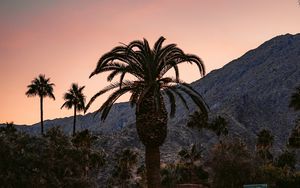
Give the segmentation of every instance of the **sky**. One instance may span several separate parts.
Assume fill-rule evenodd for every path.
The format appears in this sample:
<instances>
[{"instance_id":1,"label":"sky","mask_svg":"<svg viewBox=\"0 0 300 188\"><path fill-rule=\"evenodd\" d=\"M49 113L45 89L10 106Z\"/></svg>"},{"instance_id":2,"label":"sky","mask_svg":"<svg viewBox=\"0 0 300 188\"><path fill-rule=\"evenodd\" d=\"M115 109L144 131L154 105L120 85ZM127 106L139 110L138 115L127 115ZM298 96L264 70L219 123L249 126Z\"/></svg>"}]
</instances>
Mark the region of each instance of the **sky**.
<instances>
[{"instance_id":1,"label":"sky","mask_svg":"<svg viewBox=\"0 0 300 188\"><path fill-rule=\"evenodd\" d=\"M257 47L264 42L276 36L288 33L295 34L300 32L300 6L298 0L166 0L0 0L0 104L0 123L11 122L31 125L40 121L39 97L27 98L25 93L31 81L40 74L45 74L55 86L54 91L57 100L45 99L44 108L44 119L51 119L72 116L73 110L59 109L63 103L63 95L70 87L73 82L85 87L84 92L88 100L98 91L109 84L106 80L105 74L87 78L94 69L98 60L102 55L121 43L127 43L133 40L146 38L152 45L161 35L166 38L165 44L175 43L187 53L198 55L204 62L207 72L220 68L230 61L239 57L249 50ZM196 66L187 64L180 67L181 79L189 83L201 78ZM108 95L103 95L94 102L88 112L92 112L100 107ZM128 97L124 96L119 102L126 101Z\"/></svg>"}]
</instances>

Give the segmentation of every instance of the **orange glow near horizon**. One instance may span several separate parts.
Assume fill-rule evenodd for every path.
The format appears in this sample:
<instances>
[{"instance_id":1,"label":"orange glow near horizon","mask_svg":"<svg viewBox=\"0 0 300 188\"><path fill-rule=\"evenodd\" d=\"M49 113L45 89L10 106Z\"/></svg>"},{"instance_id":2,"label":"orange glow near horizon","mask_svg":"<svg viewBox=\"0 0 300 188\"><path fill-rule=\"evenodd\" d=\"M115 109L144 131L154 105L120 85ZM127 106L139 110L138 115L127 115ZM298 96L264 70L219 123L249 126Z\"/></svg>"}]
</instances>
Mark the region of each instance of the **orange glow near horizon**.
<instances>
[{"instance_id":1,"label":"orange glow near horizon","mask_svg":"<svg viewBox=\"0 0 300 188\"><path fill-rule=\"evenodd\" d=\"M255 0L251 1L231 0L155 0L151 1L141 0L93 0L89 1L71 0L62 1L4 0L0 2L0 81L1 87L0 98L1 102L0 115L0 123L13 121L18 124L33 124L39 122L39 98L26 98L25 93L28 85L34 77L41 73L51 78L51 82L55 83L54 92L56 100L45 99L44 108L44 119L54 119L73 115L73 110L59 109L63 103L62 96L69 88L73 82L86 86L84 92L88 100L99 90L108 84L104 75L96 76L88 80L89 74L93 71L100 56L122 42L127 43L133 40L147 38L152 45L161 35L166 38L165 44L175 43L187 53L195 54L202 58L205 64L207 72L220 68L227 63L275 36L288 33L295 34L300 32L300 7L297 0ZM181 78L190 83L200 78L196 66L185 65L181 67ZM94 102L89 111L92 112L99 107L108 95L104 95ZM119 101L125 101L126 97Z\"/></svg>"}]
</instances>

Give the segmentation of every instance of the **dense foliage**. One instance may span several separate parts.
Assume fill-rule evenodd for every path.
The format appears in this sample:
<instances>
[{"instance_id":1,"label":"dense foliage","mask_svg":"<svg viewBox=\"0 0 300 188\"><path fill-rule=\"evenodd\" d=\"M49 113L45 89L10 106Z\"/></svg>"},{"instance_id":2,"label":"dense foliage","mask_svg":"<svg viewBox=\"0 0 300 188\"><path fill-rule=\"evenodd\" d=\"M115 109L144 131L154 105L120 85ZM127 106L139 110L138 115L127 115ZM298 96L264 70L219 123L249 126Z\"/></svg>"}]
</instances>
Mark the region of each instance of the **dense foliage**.
<instances>
[{"instance_id":1,"label":"dense foliage","mask_svg":"<svg viewBox=\"0 0 300 188\"><path fill-rule=\"evenodd\" d=\"M85 139L80 140L80 137L74 137L73 141L77 141L72 143L71 139L63 134L57 127L50 130L42 137L30 136L27 134L18 132L10 123L6 127L1 127L0 132L0 178L1 186L6 188L21 187L91 187L95 185L95 177L100 168L104 163L104 153L92 149L89 144L85 144L87 136L84 137Z\"/></svg>"}]
</instances>

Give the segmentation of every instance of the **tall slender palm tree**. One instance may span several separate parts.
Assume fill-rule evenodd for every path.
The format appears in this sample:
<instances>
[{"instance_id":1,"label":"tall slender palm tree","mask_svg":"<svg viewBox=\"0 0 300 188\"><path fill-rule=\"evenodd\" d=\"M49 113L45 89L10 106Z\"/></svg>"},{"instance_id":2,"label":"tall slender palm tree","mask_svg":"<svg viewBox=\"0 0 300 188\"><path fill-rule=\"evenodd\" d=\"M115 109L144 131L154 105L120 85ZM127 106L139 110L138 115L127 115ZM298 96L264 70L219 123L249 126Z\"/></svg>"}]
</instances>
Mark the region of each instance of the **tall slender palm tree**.
<instances>
[{"instance_id":1,"label":"tall slender palm tree","mask_svg":"<svg viewBox=\"0 0 300 188\"><path fill-rule=\"evenodd\" d=\"M296 87L296 92L295 92L292 94L290 102L289 107L294 108L295 112L296 111L300 110L300 87L298 87L297 89Z\"/></svg>"},{"instance_id":2,"label":"tall slender palm tree","mask_svg":"<svg viewBox=\"0 0 300 188\"><path fill-rule=\"evenodd\" d=\"M71 86L71 87L67 93L65 93L63 99L64 97L65 102L61 107L61 108L66 107L64 108L71 109L73 106L74 108L74 113L73 130L73 135L75 135L76 131L76 112L79 112L84 110L85 104L85 97L83 93L82 92L85 87L86 86L79 87L78 84L73 83Z\"/></svg>"},{"instance_id":3,"label":"tall slender palm tree","mask_svg":"<svg viewBox=\"0 0 300 188\"><path fill-rule=\"evenodd\" d=\"M34 80L32 80L31 84L27 86L28 89L26 93L27 97L37 96L37 94L40 98L40 107L41 125L41 132L42 136L44 134L43 117L43 98L48 96L54 100L55 100L55 97L53 93L53 88L54 84L52 83L50 83L50 78L45 78L45 75L40 74L37 78L34 78Z\"/></svg>"},{"instance_id":4,"label":"tall slender palm tree","mask_svg":"<svg viewBox=\"0 0 300 188\"><path fill-rule=\"evenodd\" d=\"M185 107L188 108L187 102L184 97L189 96L192 100L202 111L206 113L208 108L200 94L190 86L179 79L179 72L178 65L182 63L195 63L198 67L202 77L205 73L205 68L203 63L200 58L195 55L186 54L173 43L162 47L165 37L160 37L151 49L147 40L145 38L143 41L137 40L133 41L127 45L118 46L102 56L99 60L95 70L91 73L90 77L100 73L111 71L106 80L111 81L118 75L120 75L119 81L111 84L98 92L92 97L86 107L86 111L97 97L109 91L114 90L113 92L97 111L101 113L101 119L105 120L112 106L120 96L128 92L131 94L129 101L132 107L135 106L136 116L136 126L138 135L140 140L145 146L145 159L148 188L160 188L160 152L159 147L164 143L167 133L167 129L168 115L164 101L162 96L167 96L171 107L170 114L172 118L176 112L176 99L180 100ZM175 78L169 77L165 75L169 70L174 70L175 74ZM131 80L124 78L128 74L135 78Z\"/></svg>"}]
</instances>

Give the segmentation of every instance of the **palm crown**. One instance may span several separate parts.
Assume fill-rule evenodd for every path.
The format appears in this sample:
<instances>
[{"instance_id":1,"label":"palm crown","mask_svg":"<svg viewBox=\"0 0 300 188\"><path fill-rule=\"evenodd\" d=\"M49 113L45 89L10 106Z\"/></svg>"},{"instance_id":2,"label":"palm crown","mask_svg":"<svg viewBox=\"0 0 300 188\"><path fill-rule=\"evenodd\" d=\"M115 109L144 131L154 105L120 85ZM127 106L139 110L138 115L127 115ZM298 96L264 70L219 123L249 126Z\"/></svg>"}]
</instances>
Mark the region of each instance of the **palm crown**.
<instances>
[{"instance_id":1,"label":"palm crown","mask_svg":"<svg viewBox=\"0 0 300 188\"><path fill-rule=\"evenodd\" d=\"M106 79L111 82L117 75L121 75L119 82L113 83L101 90L92 97L86 107L86 111L93 101L99 96L111 90L117 89L109 97L103 105L99 108L98 112L102 112L101 120L104 120L107 116L114 102L122 95L128 92L131 93L130 100L131 106L136 105L137 111L139 111L139 105L150 91L154 98L154 102L157 109L162 100L161 95L163 94L168 97L171 107L170 115L174 116L176 109L175 97L177 96L186 108L189 108L184 97L187 94L201 110L206 112L207 106L201 96L192 88L187 84L183 82L179 79L179 74L178 65L185 62L194 63L198 66L201 76L205 75L205 70L204 65L200 58L194 55L186 54L174 44L163 46L162 45L165 39L164 37L160 37L152 49L151 49L147 40L145 38L143 41L137 40L125 45L118 46L109 52L102 56L98 62L96 69L91 73L90 77L103 72L109 71L111 72ZM175 70L175 78L164 76L171 69ZM125 77L127 74L131 75L135 78L132 80L126 80Z\"/></svg>"},{"instance_id":2,"label":"palm crown","mask_svg":"<svg viewBox=\"0 0 300 188\"><path fill-rule=\"evenodd\" d=\"M73 83L71 87L67 93L65 93L63 99L64 97L65 102L62 106L61 108L66 107L67 109L71 109L74 106L76 106L76 110L79 111L80 111L84 110L85 102L85 97L83 93L82 92L85 87L86 86L79 87L78 84Z\"/></svg>"},{"instance_id":3,"label":"palm crown","mask_svg":"<svg viewBox=\"0 0 300 188\"><path fill-rule=\"evenodd\" d=\"M33 80L32 80L31 84L27 86L28 90L26 93L27 96L30 97L38 95L38 96L43 97L47 97L47 96L55 100L55 97L53 93L53 88L54 84L52 83L50 83L50 78L45 79L45 75L40 74L38 77Z\"/></svg>"}]
</instances>

